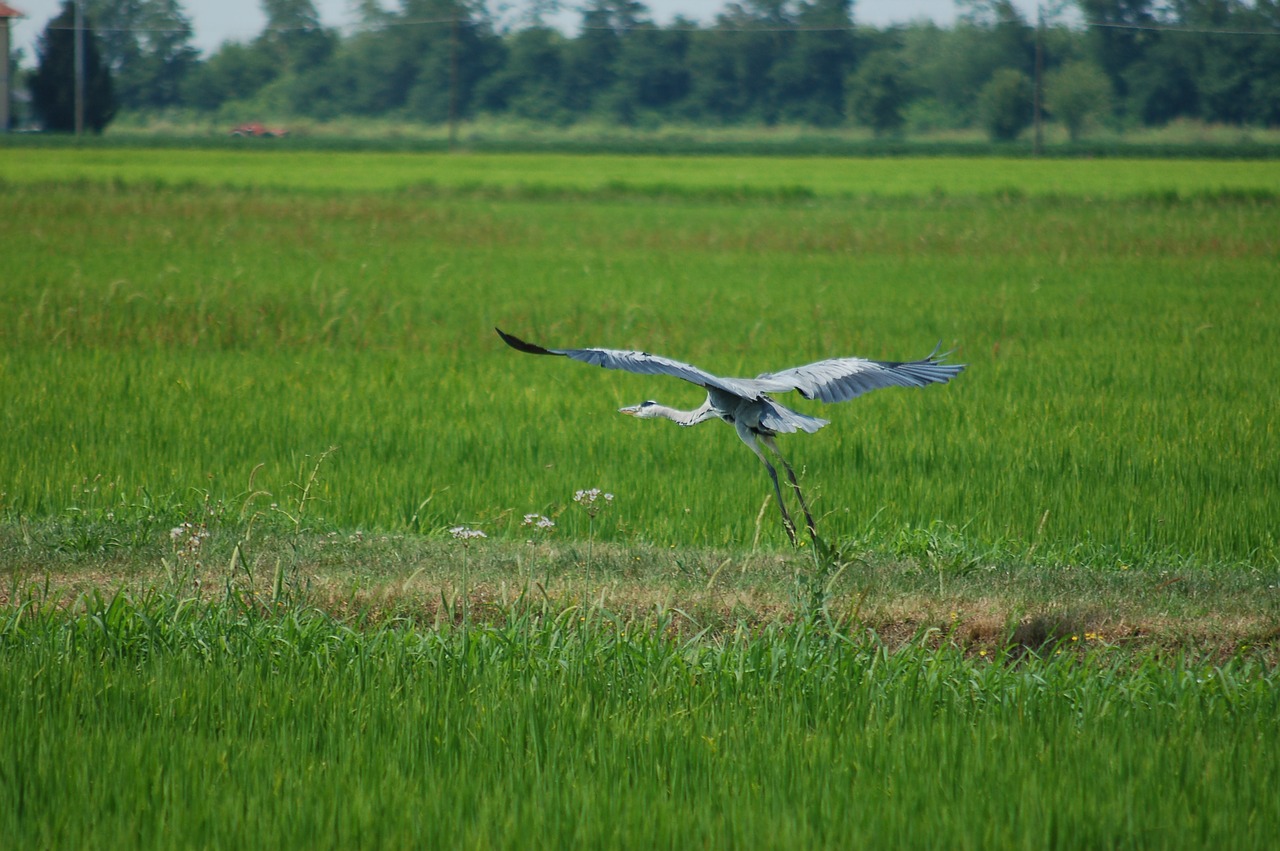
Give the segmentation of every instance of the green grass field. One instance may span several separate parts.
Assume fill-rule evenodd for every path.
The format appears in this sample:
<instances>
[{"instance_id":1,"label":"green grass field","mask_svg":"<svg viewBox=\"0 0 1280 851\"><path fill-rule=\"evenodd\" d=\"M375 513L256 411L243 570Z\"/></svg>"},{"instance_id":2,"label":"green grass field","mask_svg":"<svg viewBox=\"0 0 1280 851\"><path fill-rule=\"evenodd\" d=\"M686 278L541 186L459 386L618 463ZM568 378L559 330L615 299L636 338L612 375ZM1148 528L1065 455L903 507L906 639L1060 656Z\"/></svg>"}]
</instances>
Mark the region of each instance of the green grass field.
<instances>
[{"instance_id":1,"label":"green grass field","mask_svg":"<svg viewBox=\"0 0 1280 851\"><path fill-rule=\"evenodd\" d=\"M1275 163L574 157L13 148L0 155L6 237L0 245L0 600L0 831L23 847L466 846L1079 847L1270 848L1280 828L1275 769L1280 561L1274 341L1280 328L1280 168ZM750 375L832 356L920 358L939 340L970 368L949 386L879 391L839 407L785 400L833 424L783 441L837 556L828 562L788 550L764 471L728 428L630 421L615 409L648 398L693 408L702 394L689 385L517 354L497 340L495 324L543 344L645 348L730 375ZM593 521L571 497L594 486L616 497ZM556 521L544 536L521 525L532 511ZM491 536L467 545L448 536L456 524Z\"/></svg>"},{"instance_id":2,"label":"green grass field","mask_svg":"<svg viewBox=\"0 0 1280 851\"><path fill-rule=\"evenodd\" d=\"M1270 343L1276 331L1276 208L1272 201L947 197L714 200L617 192L540 199L423 192L284 192L215 188L118 188L102 173L103 183L10 185L1 327L5 395L0 471L9 515L52 516L73 508L153 515L153 501L189 503L198 491L229 501L254 483L282 502L309 457L338 446L322 472L316 511L339 528L429 531L462 522L511 533L527 511L562 517L580 534L567 500L576 489L600 485L619 497L597 532L608 540L728 546L751 541L768 479L729 429L708 425L692 432L618 417L615 408L647 398L693 407L701 397L687 385L517 356L491 333L495 324L547 344L648 348L724 374L748 375L831 356L922 357L939 341L972 367L955 384L920 392L882 392L821 413L834 421L823 433L783 441L815 498L829 537L885 544L909 529L941 529L975 553L1037 554L1096 564L1183 559L1209 564L1275 562L1280 505L1264 492L1277 479ZM390 180L384 156L344 155L325 170L288 155L275 163L279 182L300 185L363 169L372 186ZM948 168L993 188L1008 182L1005 163L951 163ZM121 152L135 180L180 168L144 152ZM1132 169L1149 188L1177 166L1106 163ZM622 176L644 185L650 167L674 173L680 164L639 162ZM528 158L494 159L497 186ZM1230 164L1267 183L1280 166ZM776 164L742 162L762 188ZM565 186L579 185L584 170L559 159ZM249 174L224 162L221 183ZM1080 177L1085 195L1102 184ZM777 187L792 184L784 162Z\"/></svg>"}]
</instances>

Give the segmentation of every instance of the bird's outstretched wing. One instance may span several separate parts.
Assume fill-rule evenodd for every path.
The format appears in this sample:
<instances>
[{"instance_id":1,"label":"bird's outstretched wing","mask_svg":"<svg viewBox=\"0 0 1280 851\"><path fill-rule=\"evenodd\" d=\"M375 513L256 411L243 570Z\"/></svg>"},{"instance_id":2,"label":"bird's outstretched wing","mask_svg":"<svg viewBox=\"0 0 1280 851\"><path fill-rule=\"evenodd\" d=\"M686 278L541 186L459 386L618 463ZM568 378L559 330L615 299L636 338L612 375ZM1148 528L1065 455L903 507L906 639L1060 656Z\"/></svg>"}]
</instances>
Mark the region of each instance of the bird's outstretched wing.
<instances>
[{"instance_id":1,"label":"bird's outstretched wing","mask_svg":"<svg viewBox=\"0 0 1280 851\"><path fill-rule=\"evenodd\" d=\"M886 362L855 358L829 359L775 373L763 374L754 379L718 377L692 365L646 352L598 348L550 349L526 342L495 328L500 337L512 348L530 354L565 356L591 365L649 375L670 375L706 388L713 388L746 398L756 398L766 393L798 391L806 398L831 403L847 401L871 390L894 386L919 387L934 383L945 383L963 370L966 364L943 364L936 350L925 359L908 362Z\"/></svg>"},{"instance_id":2,"label":"bird's outstretched wing","mask_svg":"<svg viewBox=\"0 0 1280 851\"><path fill-rule=\"evenodd\" d=\"M778 372L760 375L756 380L773 392L796 390L809 399L817 399L827 403L847 401L874 389L897 386L919 387L934 383L945 383L960 373L967 365L942 363L935 347L934 353L924 359L907 362L886 362L855 358L830 359Z\"/></svg>"},{"instance_id":3,"label":"bird's outstretched wing","mask_svg":"<svg viewBox=\"0 0 1280 851\"><path fill-rule=\"evenodd\" d=\"M666 375L673 376L706 388L714 388L745 397L754 397L767 390L756 386L758 381L718 377L692 365L646 352L598 348L548 349L519 339L495 327L499 336L512 348L530 354L563 356L592 365L647 375Z\"/></svg>"}]
</instances>

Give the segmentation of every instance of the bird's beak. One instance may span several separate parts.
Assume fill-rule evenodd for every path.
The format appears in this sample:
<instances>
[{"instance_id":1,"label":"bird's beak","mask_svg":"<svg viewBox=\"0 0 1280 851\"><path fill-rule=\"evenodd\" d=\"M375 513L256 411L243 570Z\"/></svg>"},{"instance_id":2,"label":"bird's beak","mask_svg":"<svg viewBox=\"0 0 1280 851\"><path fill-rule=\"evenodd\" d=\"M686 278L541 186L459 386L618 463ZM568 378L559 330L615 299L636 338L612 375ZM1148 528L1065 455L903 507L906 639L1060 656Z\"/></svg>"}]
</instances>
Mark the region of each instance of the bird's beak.
<instances>
[{"instance_id":1,"label":"bird's beak","mask_svg":"<svg viewBox=\"0 0 1280 851\"><path fill-rule=\"evenodd\" d=\"M630 416L636 416L638 412L639 406L627 406L619 409L619 413L621 413Z\"/></svg>"}]
</instances>

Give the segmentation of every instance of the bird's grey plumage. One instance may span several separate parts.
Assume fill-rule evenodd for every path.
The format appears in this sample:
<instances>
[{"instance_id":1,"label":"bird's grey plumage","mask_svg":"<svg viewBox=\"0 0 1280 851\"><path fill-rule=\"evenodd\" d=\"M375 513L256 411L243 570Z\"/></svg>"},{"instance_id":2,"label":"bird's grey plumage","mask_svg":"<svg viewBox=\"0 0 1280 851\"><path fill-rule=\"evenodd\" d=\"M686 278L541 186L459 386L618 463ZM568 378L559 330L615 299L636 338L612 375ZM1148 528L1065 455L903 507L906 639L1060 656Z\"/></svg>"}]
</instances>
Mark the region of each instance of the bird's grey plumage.
<instances>
[{"instance_id":1,"label":"bird's grey plumage","mask_svg":"<svg viewBox=\"0 0 1280 851\"><path fill-rule=\"evenodd\" d=\"M669 375L706 388L709 397L701 408L691 411L679 411L649 402L620 410L634 416L667 418L687 427L717 417L733 425L743 441L764 463L772 479L788 536L795 542L794 528L782 499L776 472L757 444L762 443L781 459L804 510L810 534L816 539L816 531L793 471L778 451L772 436L778 433L816 432L829 421L797 412L775 401L767 394L797 391L804 397L828 403L845 402L872 390L893 386L920 387L935 383L946 383L964 369L966 365L943 363L936 350L924 359L906 362L877 361L858 358L828 359L774 373L765 373L753 378L724 378L680 361L640 351L593 348L550 349L527 342L495 328L501 339L514 349L531 354L562 356L596 366L647 375Z\"/></svg>"},{"instance_id":2,"label":"bird's grey plumage","mask_svg":"<svg viewBox=\"0 0 1280 851\"><path fill-rule=\"evenodd\" d=\"M765 373L755 380L770 385L771 392L781 392L776 387L798 391L807 399L817 399L826 403L836 403L850 400L871 390L894 386L920 387L933 383L945 383L964 369L964 365L944 364L937 359L936 352L923 360L908 362L885 362L854 358L830 359L774 373Z\"/></svg>"},{"instance_id":3,"label":"bird's grey plumage","mask_svg":"<svg viewBox=\"0 0 1280 851\"><path fill-rule=\"evenodd\" d=\"M689 364L641 351L621 350L598 348L550 349L525 342L499 329L495 329L502 339L513 348L526 353L563 356L595 366L647 375L666 375L673 376L706 388L713 388L744 397L753 397L762 390L749 385L749 380L720 378Z\"/></svg>"},{"instance_id":4,"label":"bird's grey plumage","mask_svg":"<svg viewBox=\"0 0 1280 851\"><path fill-rule=\"evenodd\" d=\"M853 358L829 359L774 373L764 373L755 378L726 378L713 375L695 366L648 352L599 348L548 349L521 340L498 329L494 329L508 345L527 353L563 356L595 366L649 375L670 375L709 389L716 389L746 398L759 398L762 394L797 391L806 398L831 403L847 401L871 390L893 386L918 387L933 383L946 383L966 366L939 362L936 351L925 359L909 362L890 362Z\"/></svg>"}]
</instances>

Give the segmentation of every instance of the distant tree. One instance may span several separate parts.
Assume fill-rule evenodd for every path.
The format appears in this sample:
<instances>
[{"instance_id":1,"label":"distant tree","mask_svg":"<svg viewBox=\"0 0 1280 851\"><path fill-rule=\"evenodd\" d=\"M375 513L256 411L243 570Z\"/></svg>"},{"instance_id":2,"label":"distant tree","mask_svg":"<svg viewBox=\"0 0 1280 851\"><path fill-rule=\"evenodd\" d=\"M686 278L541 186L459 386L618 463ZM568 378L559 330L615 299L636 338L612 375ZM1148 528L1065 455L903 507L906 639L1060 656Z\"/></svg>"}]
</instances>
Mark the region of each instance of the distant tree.
<instances>
[{"instance_id":1,"label":"distant tree","mask_svg":"<svg viewBox=\"0 0 1280 851\"><path fill-rule=\"evenodd\" d=\"M404 108L410 90L421 66L421 58L431 46L426 40L430 27L397 27L398 14L384 10L378 3L368 0L361 5L362 28L346 40L342 50L349 64L353 97L350 111L363 115L379 115Z\"/></svg>"},{"instance_id":2,"label":"distant tree","mask_svg":"<svg viewBox=\"0 0 1280 851\"><path fill-rule=\"evenodd\" d=\"M269 101L273 108L307 115L322 110L313 110L318 92L324 92L332 81L331 69L321 70L331 58L338 43L337 35L322 27L312 0L259 0L267 21L263 31L249 42L226 41L206 60L193 69L184 87L184 95L189 103L202 109L214 109L225 103L253 100Z\"/></svg>"},{"instance_id":3,"label":"distant tree","mask_svg":"<svg viewBox=\"0 0 1280 851\"><path fill-rule=\"evenodd\" d=\"M434 20L451 22L435 27L416 27L432 31L420 37L425 50L416 58L417 70L405 104L407 114L417 119L432 122L445 122L452 113L462 120L475 112L477 89L494 71L501 52L483 3L469 0L402 0L403 21ZM402 26L399 30L412 30L414 26Z\"/></svg>"},{"instance_id":4,"label":"distant tree","mask_svg":"<svg viewBox=\"0 0 1280 851\"><path fill-rule=\"evenodd\" d=\"M1218 37L1216 45L1206 45L1196 69L1195 84L1201 117L1208 121L1240 125L1248 122L1251 117L1251 92L1256 84L1257 76L1250 57L1242 44L1231 44L1226 37Z\"/></svg>"},{"instance_id":5,"label":"distant tree","mask_svg":"<svg viewBox=\"0 0 1280 851\"><path fill-rule=\"evenodd\" d=\"M991 138L997 141L1012 141L1032 122L1033 96L1031 81L1025 73L1006 67L997 71L979 93L978 104L981 121Z\"/></svg>"},{"instance_id":6,"label":"distant tree","mask_svg":"<svg viewBox=\"0 0 1280 851\"><path fill-rule=\"evenodd\" d=\"M1071 141L1078 141L1089 123L1111 112L1111 84L1103 71L1091 62L1074 60L1047 73L1044 82L1045 105L1049 112L1066 126Z\"/></svg>"},{"instance_id":7,"label":"distant tree","mask_svg":"<svg viewBox=\"0 0 1280 851\"><path fill-rule=\"evenodd\" d=\"M388 11L371 1L361 5L364 29L345 41L340 49L338 83L348 109L356 114L391 115L431 122L444 122L454 109L458 118L466 118L486 103L493 103L494 90L485 86L505 54L482 3L477 0L401 0L398 11Z\"/></svg>"},{"instance_id":8,"label":"distant tree","mask_svg":"<svg viewBox=\"0 0 1280 851\"><path fill-rule=\"evenodd\" d=\"M1210 121L1241 124L1250 122L1275 123L1280 120L1280 46L1271 34L1280 24L1280 1L1263 0L1077 0L1089 23L1113 26L1092 26L1088 35L1093 58L1110 76L1123 111L1146 124L1162 124L1179 117L1198 117Z\"/></svg>"},{"instance_id":9,"label":"distant tree","mask_svg":"<svg viewBox=\"0 0 1280 851\"><path fill-rule=\"evenodd\" d=\"M1133 68L1142 64L1147 53L1162 37L1156 26L1163 22L1156 15L1157 0L1076 0L1078 6L1091 26L1086 36L1092 57L1108 76L1123 108L1128 106L1130 81L1134 78Z\"/></svg>"},{"instance_id":10,"label":"distant tree","mask_svg":"<svg viewBox=\"0 0 1280 851\"><path fill-rule=\"evenodd\" d=\"M959 28L970 27L984 34L975 56L979 63L990 63L990 67L1010 67L1030 74L1033 69L1035 46L1034 28L1028 23L1011 0L956 0L961 13Z\"/></svg>"},{"instance_id":11,"label":"distant tree","mask_svg":"<svg viewBox=\"0 0 1280 851\"><path fill-rule=\"evenodd\" d=\"M1105 111L1153 125L1186 115L1222 122L1280 124L1280 41L1266 36L1280 20L1280 0L1073 0L1092 26L1077 30L1053 20L1068 0L1045 0L1048 24L1038 33L1012 0L956 0L960 17L950 28L923 21L880 29L853 26L853 0L728 0L709 27L684 19L658 26L643 0L580 0L581 27L567 36L545 22L569 0L530 0L518 10L481 0L350 0L363 26L349 36L322 27L314 0L258 0L269 22L252 42L224 44L204 62L195 53L181 0L85 0L96 22L111 24L99 42L121 105L146 109L184 102L210 111L238 101L253 109L328 117L345 113L436 121L483 111L563 124L590 116L624 122L678 119L719 124L796 122L831 126L852 117L883 136L910 126L924 129L984 126L997 138L1013 138L1024 128L1031 98L1022 90L1039 46L1048 84L1048 106L1075 137Z\"/></svg>"},{"instance_id":12,"label":"distant tree","mask_svg":"<svg viewBox=\"0 0 1280 851\"><path fill-rule=\"evenodd\" d=\"M756 121L772 126L784 117L784 89L794 90L793 80L797 77L796 68L788 67L795 40L795 15L787 0L742 0L728 3L717 17L714 40L709 45L720 55L719 62L728 64L718 69L717 96L722 106L733 105L733 119ZM705 95L705 91L695 83L695 97L701 101ZM725 89L729 86L737 91L731 93ZM695 65L704 59L700 56Z\"/></svg>"},{"instance_id":13,"label":"distant tree","mask_svg":"<svg viewBox=\"0 0 1280 851\"><path fill-rule=\"evenodd\" d=\"M86 10L101 29L100 40L104 60L110 70L120 106L131 109L155 109L178 105L182 100L185 78L198 62L198 52L192 44L193 29L178 0L87 0Z\"/></svg>"},{"instance_id":14,"label":"distant tree","mask_svg":"<svg viewBox=\"0 0 1280 851\"><path fill-rule=\"evenodd\" d=\"M494 113L509 112L521 118L556 124L566 123L572 117L563 106L563 83L566 43L565 37L553 28L546 26L531 26L513 33L507 38L504 60L498 69L480 85L478 95L481 109Z\"/></svg>"},{"instance_id":15,"label":"distant tree","mask_svg":"<svg viewBox=\"0 0 1280 851\"><path fill-rule=\"evenodd\" d=\"M521 17L529 29L544 29L549 27L548 19L560 12L565 4L561 0L528 0L524 5L524 11Z\"/></svg>"},{"instance_id":16,"label":"distant tree","mask_svg":"<svg viewBox=\"0 0 1280 851\"><path fill-rule=\"evenodd\" d=\"M255 49L253 45L233 41L223 43L209 58L195 67L187 77L184 84L184 98L187 103L201 109L216 109L226 102L252 97L279 76L279 69L268 52Z\"/></svg>"},{"instance_id":17,"label":"distant tree","mask_svg":"<svg viewBox=\"0 0 1280 851\"><path fill-rule=\"evenodd\" d=\"M690 91L690 75L687 63L689 34L679 29L663 29L647 22L630 30L621 40L619 53L615 64L616 78L614 85L604 98L611 116L619 120L630 122L642 115L667 115Z\"/></svg>"},{"instance_id":18,"label":"distant tree","mask_svg":"<svg viewBox=\"0 0 1280 851\"><path fill-rule=\"evenodd\" d=\"M930 21L917 21L899 28L896 34L906 72L907 82L914 94L912 107L908 112L908 123L919 123L924 130L951 129L976 123L972 107L980 81L967 88L957 82L956 69L964 54L956 48L956 30L944 29Z\"/></svg>"},{"instance_id":19,"label":"distant tree","mask_svg":"<svg viewBox=\"0 0 1280 851\"><path fill-rule=\"evenodd\" d=\"M252 98L256 110L328 118L338 114L346 81L337 74L331 60L339 41L337 34L323 27L313 0L258 0L266 18L265 28L248 46L254 68L259 72L261 83L252 94L238 95L236 99Z\"/></svg>"},{"instance_id":20,"label":"distant tree","mask_svg":"<svg viewBox=\"0 0 1280 851\"><path fill-rule=\"evenodd\" d=\"M1280 38L1263 34L1248 38L1254 47L1251 59L1251 73L1249 117L1251 121L1270 126L1280 126ZM1238 12L1240 27L1262 33L1280 29L1280 0L1261 0Z\"/></svg>"},{"instance_id":21,"label":"distant tree","mask_svg":"<svg viewBox=\"0 0 1280 851\"><path fill-rule=\"evenodd\" d=\"M291 32L307 32L321 29L320 17L313 0L259 0L259 4L267 21L266 29L281 35Z\"/></svg>"},{"instance_id":22,"label":"distant tree","mask_svg":"<svg viewBox=\"0 0 1280 851\"><path fill-rule=\"evenodd\" d=\"M565 103L571 109L583 116L593 111L605 111L609 117L628 120L632 105L624 98L619 98L615 88L618 81L618 63L623 51L623 39L633 30L641 26L652 27L651 14L645 5L635 0L590 0L581 9L580 34L567 46L564 79ZM613 96L606 99L604 95L614 89Z\"/></svg>"},{"instance_id":23,"label":"distant tree","mask_svg":"<svg viewBox=\"0 0 1280 851\"><path fill-rule=\"evenodd\" d=\"M1174 33L1161 38L1145 50L1141 60L1129 64L1124 75L1124 87L1128 93L1127 102L1129 111L1137 116L1146 125L1161 125L1181 116L1195 116L1199 111L1199 93L1196 86L1195 57L1186 34Z\"/></svg>"},{"instance_id":24,"label":"distant tree","mask_svg":"<svg viewBox=\"0 0 1280 851\"><path fill-rule=\"evenodd\" d=\"M24 51L20 48L15 48L10 53L9 57L8 80L13 81L20 81L25 80L27 75L23 71L25 60ZM9 126L0 128L0 133L21 126L25 123L23 111L20 103L10 103Z\"/></svg>"},{"instance_id":25,"label":"distant tree","mask_svg":"<svg viewBox=\"0 0 1280 851\"><path fill-rule=\"evenodd\" d=\"M741 53L734 48L740 34L723 29L721 23L710 28L700 29L690 34L687 55L687 60L690 76L690 92L682 106L683 116L692 121L723 125L739 120L745 115L750 98L742 83Z\"/></svg>"},{"instance_id":26,"label":"distant tree","mask_svg":"<svg viewBox=\"0 0 1280 851\"><path fill-rule=\"evenodd\" d=\"M797 30L788 41L786 51L778 60L772 72L782 119L827 126L838 125L846 115L845 81L856 62L856 47L853 31L851 0L798 0L792 14Z\"/></svg>"},{"instance_id":27,"label":"distant tree","mask_svg":"<svg viewBox=\"0 0 1280 851\"><path fill-rule=\"evenodd\" d=\"M978 94L1000 69L1013 69L1028 75L1034 70L1035 32L1008 0L989 1L960 3L961 16L954 27L944 29L931 23L909 25L901 31L903 56L908 66L908 76L922 105L928 103L938 126L969 126L983 124Z\"/></svg>"},{"instance_id":28,"label":"distant tree","mask_svg":"<svg viewBox=\"0 0 1280 851\"><path fill-rule=\"evenodd\" d=\"M871 128L878 137L900 133L905 123L905 110L909 96L909 87L906 80L906 64L898 52L890 50L878 50L865 58L846 84L849 114L860 123Z\"/></svg>"},{"instance_id":29,"label":"distant tree","mask_svg":"<svg viewBox=\"0 0 1280 851\"><path fill-rule=\"evenodd\" d=\"M47 129L60 132L73 132L75 127L75 12L72 0L67 0L59 14L51 20L37 42L37 67L30 81L33 110ZM103 60L100 41L92 29L90 18L83 18L84 127L95 133L101 133L114 117L117 107L110 71Z\"/></svg>"},{"instance_id":30,"label":"distant tree","mask_svg":"<svg viewBox=\"0 0 1280 851\"><path fill-rule=\"evenodd\" d=\"M1250 115L1252 120L1268 126L1280 126L1280 39L1266 38L1261 40L1254 58L1254 72L1250 87Z\"/></svg>"},{"instance_id":31,"label":"distant tree","mask_svg":"<svg viewBox=\"0 0 1280 851\"><path fill-rule=\"evenodd\" d=\"M1251 90L1254 80L1263 75L1258 58L1263 36L1242 34L1250 30L1265 32L1280 24L1280 3L1257 3L1257 12L1270 5L1272 20L1267 20L1241 2L1228 3L1221 0L1179 0L1177 4L1182 24L1192 29L1206 31L1186 34L1181 40L1190 43L1189 50L1195 56L1192 65L1200 116L1209 121L1242 125L1251 118ZM1232 34L1211 32L1216 29L1237 30Z\"/></svg>"},{"instance_id":32,"label":"distant tree","mask_svg":"<svg viewBox=\"0 0 1280 851\"><path fill-rule=\"evenodd\" d=\"M336 43L336 35L322 26L319 15L312 0L259 0L268 23L258 40L259 47L274 54L276 65L284 72L303 73L325 62L331 55Z\"/></svg>"}]
</instances>

